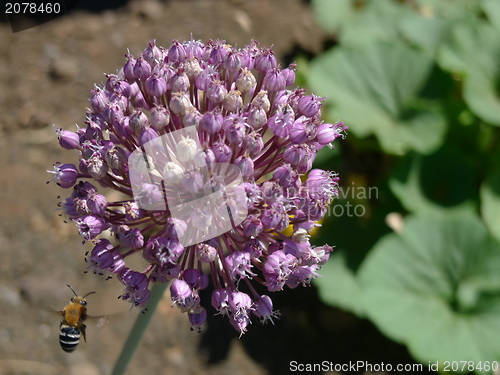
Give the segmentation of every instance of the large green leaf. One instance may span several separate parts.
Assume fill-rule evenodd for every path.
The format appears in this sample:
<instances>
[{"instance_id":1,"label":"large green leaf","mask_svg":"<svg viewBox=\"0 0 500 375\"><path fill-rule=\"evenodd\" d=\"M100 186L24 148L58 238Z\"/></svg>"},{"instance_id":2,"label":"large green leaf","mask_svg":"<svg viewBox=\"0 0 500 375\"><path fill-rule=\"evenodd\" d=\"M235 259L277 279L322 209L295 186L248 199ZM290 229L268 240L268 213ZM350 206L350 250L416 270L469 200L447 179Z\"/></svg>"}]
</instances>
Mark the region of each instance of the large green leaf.
<instances>
[{"instance_id":1,"label":"large green leaf","mask_svg":"<svg viewBox=\"0 0 500 375\"><path fill-rule=\"evenodd\" d=\"M481 213L484 220L493 235L499 239L500 239L500 167L498 166L491 170L486 179L483 183L480 190L481 206Z\"/></svg>"},{"instance_id":2,"label":"large green leaf","mask_svg":"<svg viewBox=\"0 0 500 375\"><path fill-rule=\"evenodd\" d=\"M350 18L349 22L344 23L343 27L340 33L340 41L342 45L357 46L378 41L394 42L400 40L400 21L402 17L411 17L414 13L410 9L391 0L372 0L366 2L365 6L363 7ZM329 1L333 3L336 1Z\"/></svg>"},{"instance_id":3,"label":"large green leaf","mask_svg":"<svg viewBox=\"0 0 500 375\"><path fill-rule=\"evenodd\" d=\"M455 24L451 32L449 40L443 45L438 54L438 60L442 67L462 75L464 80L463 95L465 100L475 114L488 123L500 126L500 97L499 93L500 71L500 31L496 29L487 22L479 20L465 20Z\"/></svg>"},{"instance_id":4,"label":"large green leaf","mask_svg":"<svg viewBox=\"0 0 500 375\"><path fill-rule=\"evenodd\" d=\"M329 214L322 223L322 227L314 237L314 242L318 244L327 243L336 247L328 262L324 265L319 273L323 276L313 281L319 291L320 296L325 303L338 307L355 314L359 317L365 316L361 298L357 275L357 271L367 254L382 235L391 232L384 220L388 213L401 211L401 207L395 198L390 193L385 183L379 182L377 187L370 187L360 184L355 185L348 182L342 182L343 187L339 192L339 199L334 200L328 210Z\"/></svg>"},{"instance_id":5,"label":"large green leaf","mask_svg":"<svg viewBox=\"0 0 500 375\"><path fill-rule=\"evenodd\" d=\"M447 36L450 30L450 22L444 20L439 18L431 18L419 17L414 14L411 16L407 16L400 18L400 28L402 33L407 40L418 46L432 55L434 55Z\"/></svg>"},{"instance_id":6,"label":"large green leaf","mask_svg":"<svg viewBox=\"0 0 500 375\"><path fill-rule=\"evenodd\" d=\"M441 217L419 217L406 219L402 234L388 234L375 245L358 272L366 313L383 332L393 339L406 344L416 359L424 363L439 361L494 361L500 359L500 275L500 243L491 237L482 223L476 217L465 215L461 218Z\"/></svg>"},{"instance_id":7,"label":"large green leaf","mask_svg":"<svg viewBox=\"0 0 500 375\"><path fill-rule=\"evenodd\" d=\"M340 42L344 45L358 45L371 42L377 40L394 41L399 39L399 21L403 15L416 15L407 7L403 6L392 0L367 0L362 3L351 0L313 0L312 4L315 18L319 25L328 32L338 34Z\"/></svg>"},{"instance_id":8,"label":"large green leaf","mask_svg":"<svg viewBox=\"0 0 500 375\"><path fill-rule=\"evenodd\" d=\"M314 283L318 288L319 294L321 298L325 303L338 307L355 314L359 317L364 317L364 310L362 304L361 291L355 273L347 266L345 256L343 252L336 251L332 255L329 260L322 268L320 272L322 277L315 279Z\"/></svg>"},{"instance_id":9,"label":"large green leaf","mask_svg":"<svg viewBox=\"0 0 500 375\"><path fill-rule=\"evenodd\" d=\"M500 2L497 0L483 0L482 3L482 7L485 12L486 13L491 24L498 30L500 30Z\"/></svg>"},{"instance_id":10,"label":"large green leaf","mask_svg":"<svg viewBox=\"0 0 500 375\"><path fill-rule=\"evenodd\" d=\"M339 118L347 124L351 130L362 138L374 133L385 151L396 154L402 154L412 149L425 153L431 152L441 145L446 128L445 118L440 108L431 101L419 95L431 75L433 67L433 59L426 53L405 46L376 42L365 46L361 49L339 47L325 53L313 61L311 65L310 84L315 92L327 97L327 103L334 105L331 116Z\"/></svg>"},{"instance_id":11,"label":"large green leaf","mask_svg":"<svg viewBox=\"0 0 500 375\"><path fill-rule=\"evenodd\" d=\"M332 33L336 32L341 25L348 21L354 12L352 0L338 0L334 1L328 0L313 0L312 3L315 19L321 28L328 32Z\"/></svg>"},{"instance_id":12,"label":"large green leaf","mask_svg":"<svg viewBox=\"0 0 500 375\"><path fill-rule=\"evenodd\" d=\"M417 154L407 155L396 167L389 181L389 186L394 195L398 198L405 209L411 212L424 214L440 214L446 211L459 214L465 212L474 212L476 195L471 167L464 155L456 150L446 148L429 155L421 155Z\"/></svg>"},{"instance_id":13,"label":"large green leaf","mask_svg":"<svg viewBox=\"0 0 500 375\"><path fill-rule=\"evenodd\" d=\"M416 0L419 12L430 18L438 17L448 20L454 20L472 17L480 13L481 0Z\"/></svg>"}]
</instances>

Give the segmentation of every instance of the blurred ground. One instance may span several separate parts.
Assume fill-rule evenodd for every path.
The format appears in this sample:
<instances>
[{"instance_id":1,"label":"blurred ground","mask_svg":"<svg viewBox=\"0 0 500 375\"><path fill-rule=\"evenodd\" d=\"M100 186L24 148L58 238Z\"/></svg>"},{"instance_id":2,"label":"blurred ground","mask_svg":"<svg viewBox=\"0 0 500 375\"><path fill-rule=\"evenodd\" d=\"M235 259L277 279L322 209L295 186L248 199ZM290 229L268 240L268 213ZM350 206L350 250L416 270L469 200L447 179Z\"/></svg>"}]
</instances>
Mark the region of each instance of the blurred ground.
<instances>
[{"instance_id":1,"label":"blurred ground","mask_svg":"<svg viewBox=\"0 0 500 375\"><path fill-rule=\"evenodd\" d=\"M164 1L131 1L121 8L93 13L78 10L47 24L13 34L8 23L0 23L0 348L0 374L55 374L88 375L109 374L138 311L129 312L129 304L116 299L121 293L121 284L115 279L107 281L92 274L84 274L84 253L92 248L90 244L82 245L74 224L64 222L56 210L59 195L66 197L71 193L46 182L51 178L45 171L55 162L77 162L77 154L59 148L52 124L70 130L83 121L90 91L95 83L102 84L105 73L113 73L124 64L127 50L136 55L144 50L153 38L159 45L168 46L173 39L187 40L192 34L195 39L225 39L229 44L242 46L254 39L266 46L272 46L281 62L298 50L319 53L326 38L315 24L308 2L299 0L174 0ZM288 374L290 360L306 363L329 361L341 363L365 359L377 364L382 361L411 362L405 349L385 339L368 322L320 304L313 287L281 293L274 301L284 316L276 325L263 328L255 323L240 341L226 320L216 317L210 320L201 336L190 332L187 317L172 307L167 295L158 308L151 325L130 365L128 374ZM78 293L98 292L88 298L90 315L117 313L103 331L88 323L88 344L82 343L73 354L63 353L58 344L59 317L51 311L63 308L72 295L66 284L70 284Z\"/></svg>"}]
</instances>

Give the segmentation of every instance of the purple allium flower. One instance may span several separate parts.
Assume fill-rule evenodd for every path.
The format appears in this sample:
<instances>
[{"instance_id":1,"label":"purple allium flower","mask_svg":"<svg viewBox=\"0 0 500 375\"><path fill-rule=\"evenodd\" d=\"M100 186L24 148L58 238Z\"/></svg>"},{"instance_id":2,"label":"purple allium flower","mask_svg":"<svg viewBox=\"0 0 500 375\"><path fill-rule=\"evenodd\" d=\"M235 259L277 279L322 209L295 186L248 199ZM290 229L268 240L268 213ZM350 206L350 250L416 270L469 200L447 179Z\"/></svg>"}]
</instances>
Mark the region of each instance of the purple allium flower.
<instances>
[{"instance_id":1,"label":"purple allium flower","mask_svg":"<svg viewBox=\"0 0 500 375\"><path fill-rule=\"evenodd\" d=\"M53 165L54 171L48 171L49 173L53 173L54 175L53 179L57 184L63 188L70 188L74 186L79 176L79 172L75 165L71 164L63 164L57 163Z\"/></svg>"},{"instance_id":2,"label":"purple allium flower","mask_svg":"<svg viewBox=\"0 0 500 375\"><path fill-rule=\"evenodd\" d=\"M111 273L120 273L125 270L125 263L120 253L116 251L112 244L108 240L104 239L96 240L96 245L90 254L89 258L85 260L90 263L88 269L92 269L94 273L98 273L102 275L106 272Z\"/></svg>"},{"instance_id":3,"label":"purple allium flower","mask_svg":"<svg viewBox=\"0 0 500 375\"><path fill-rule=\"evenodd\" d=\"M175 39L170 48L157 47L154 40L139 57L127 53L124 68L108 76L105 84L92 90L84 127L73 132L56 128L61 147L80 152L79 167L69 164L56 164L53 171L56 182L63 188L73 188L72 195L60 203L65 216L75 222L83 239L94 243L94 249L87 255L88 269L100 274L116 274L126 289L120 297L135 306L144 306L150 295L150 284L171 282L170 291L173 304L188 314L193 330L199 331L207 316L207 301L201 300L199 291L212 282L214 289L210 302L219 314L227 316L235 329L243 335L253 315L265 322L279 317L269 296L258 294L251 283L261 283L271 292L307 284L318 275L317 270L327 261L332 248L328 245L311 247L309 233L325 215L328 205L337 196L338 174L310 168L318 151L346 134L344 123L324 124L320 117L323 98L289 87L294 84L296 64L282 70L271 48L260 49L256 41L238 50L221 40L180 42ZM189 197L192 202L208 196L226 203L212 206L195 206L183 217L175 216L173 201L166 202L166 194L173 190L180 199ZM171 150L175 158L167 157L165 152L153 154L144 151L150 144L173 136L175 131L189 128L197 135L198 141L188 136L175 139L175 143L161 146ZM203 232L225 220L232 223L229 230L191 245L181 239L195 231ZM149 264L142 270L132 270L129 259L136 254ZM98 237L108 229L110 233L113 241ZM164 184L155 183L154 177L162 176ZM131 157L138 150L143 152L140 158ZM287 227L293 228L290 236L283 233ZM114 190L115 195L106 195L106 188ZM133 195L137 185L141 193ZM96 186L85 180L96 180Z\"/></svg>"}]
</instances>

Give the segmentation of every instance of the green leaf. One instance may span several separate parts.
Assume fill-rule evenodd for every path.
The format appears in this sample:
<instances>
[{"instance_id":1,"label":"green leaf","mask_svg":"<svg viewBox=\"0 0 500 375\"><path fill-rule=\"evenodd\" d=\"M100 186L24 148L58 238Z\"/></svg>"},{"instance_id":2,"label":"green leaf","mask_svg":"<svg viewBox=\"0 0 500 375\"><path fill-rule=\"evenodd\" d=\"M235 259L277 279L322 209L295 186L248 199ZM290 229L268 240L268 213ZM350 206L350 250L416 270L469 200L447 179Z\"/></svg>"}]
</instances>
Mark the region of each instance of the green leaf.
<instances>
[{"instance_id":1,"label":"green leaf","mask_svg":"<svg viewBox=\"0 0 500 375\"><path fill-rule=\"evenodd\" d=\"M497 166L489 172L488 176L481 186L480 190L481 206L481 213L484 220L490 231L496 238L500 239L500 166Z\"/></svg>"},{"instance_id":2,"label":"green leaf","mask_svg":"<svg viewBox=\"0 0 500 375\"><path fill-rule=\"evenodd\" d=\"M430 18L439 17L448 20L455 20L465 18L469 18L472 16L478 15L480 11L480 4L481 0L417 0L419 12Z\"/></svg>"},{"instance_id":3,"label":"green leaf","mask_svg":"<svg viewBox=\"0 0 500 375\"><path fill-rule=\"evenodd\" d=\"M352 0L338 0L334 1L328 0L313 0L312 5L315 18L319 26L329 33L335 33L339 27L348 20L354 12Z\"/></svg>"},{"instance_id":4,"label":"green leaf","mask_svg":"<svg viewBox=\"0 0 500 375\"><path fill-rule=\"evenodd\" d=\"M327 97L326 102L333 105L330 115L345 122L357 136L362 137L375 134L383 149L389 153L402 154L412 149L425 153L431 152L441 145L446 129L446 122L440 107L434 102L419 95L433 71L433 59L425 53L405 46L376 42L361 49L340 47L329 51L320 56L311 63L310 84L315 92Z\"/></svg>"},{"instance_id":5,"label":"green leaf","mask_svg":"<svg viewBox=\"0 0 500 375\"><path fill-rule=\"evenodd\" d=\"M488 18L491 24L498 30L500 30L500 2L497 1L499 0L483 0L482 3L482 7Z\"/></svg>"},{"instance_id":6,"label":"green leaf","mask_svg":"<svg viewBox=\"0 0 500 375\"><path fill-rule=\"evenodd\" d=\"M423 363L430 361L492 361L500 359L500 271L500 243L491 237L481 221L471 215L465 215L459 218L447 217L415 217L406 219L402 234L390 234L382 238L370 252L358 273L366 313L385 334L395 340L406 344L415 358Z\"/></svg>"},{"instance_id":7,"label":"green leaf","mask_svg":"<svg viewBox=\"0 0 500 375\"><path fill-rule=\"evenodd\" d=\"M475 208L474 200L476 195L471 168L465 156L455 149L441 149L430 155L420 155L416 154L406 156L395 169L393 174L389 180L389 186L394 195L398 198L403 206L410 212L432 214L440 214L447 211L459 214L463 212L473 212Z\"/></svg>"},{"instance_id":8,"label":"green leaf","mask_svg":"<svg viewBox=\"0 0 500 375\"><path fill-rule=\"evenodd\" d=\"M474 113L488 123L500 126L500 97L499 93L500 71L500 32L486 22L479 20L466 20L455 24L451 32L449 40L443 45L438 54L438 61L443 68L462 75L464 80L463 91L464 99Z\"/></svg>"},{"instance_id":9,"label":"green leaf","mask_svg":"<svg viewBox=\"0 0 500 375\"><path fill-rule=\"evenodd\" d=\"M367 254L382 235L391 232L384 220L389 212L401 211L401 208L384 183L380 182L377 187L372 187L351 183L342 179L345 187L339 191L339 199L334 200L328 210L329 216L322 222L322 226L313 237L316 244L328 243L336 248L328 261L319 272L323 276L313 281L318 288L320 296L325 303L336 306L353 313L360 317L365 316L360 294L357 275L357 271Z\"/></svg>"},{"instance_id":10,"label":"green leaf","mask_svg":"<svg viewBox=\"0 0 500 375\"><path fill-rule=\"evenodd\" d=\"M364 310L362 304L361 291L358 284L358 281L353 271L347 266L345 256L343 252L335 251L331 256L329 260L321 269L320 274L323 276L314 280L314 284L318 287L319 294L322 300L326 303L338 307L355 314L360 318L364 317Z\"/></svg>"},{"instance_id":11,"label":"green leaf","mask_svg":"<svg viewBox=\"0 0 500 375\"><path fill-rule=\"evenodd\" d=\"M355 46L359 46L377 41L393 42L400 40L399 21L403 16L410 16L414 14L406 7L402 6L391 0L372 0L366 2L365 6L355 13L347 23L346 21L340 33L340 42L344 45ZM329 2L335 3L333 0Z\"/></svg>"},{"instance_id":12,"label":"green leaf","mask_svg":"<svg viewBox=\"0 0 500 375\"><path fill-rule=\"evenodd\" d=\"M416 17L413 13L412 16L408 16L400 18L400 28L402 33L406 39L413 43L432 55L436 53L441 44L446 38L450 30L450 22L437 18Z\"/></svg>"}]
</instances>

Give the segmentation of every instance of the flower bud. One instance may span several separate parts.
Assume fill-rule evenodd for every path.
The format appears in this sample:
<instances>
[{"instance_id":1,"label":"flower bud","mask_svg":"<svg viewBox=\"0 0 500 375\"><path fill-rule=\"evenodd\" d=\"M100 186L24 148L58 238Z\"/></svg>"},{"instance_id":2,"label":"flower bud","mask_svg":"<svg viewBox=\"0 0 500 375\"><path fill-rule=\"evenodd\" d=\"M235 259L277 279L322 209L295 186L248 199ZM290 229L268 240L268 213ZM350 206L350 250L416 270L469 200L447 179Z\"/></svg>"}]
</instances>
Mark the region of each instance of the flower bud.
<instances>
[{"instance_id":1,"label":"flower bud","mask_svg":"<svg viewBox=\"0 0 500 375\"><path fill-rule=\"evenodd\" d=\"M231 292L229 289L216 289L212 292L211 303L215 310L222 314L226 314L226 316L229 312L229 296Z\"/></svg>"},{"instance_id":2,"label":"flower bud","mask_svg":"<svg viewBox=\"0 0 500 375\"><path fill-rule=\"evenodd\" d=\"M243 105L243 101L241 96L241 92L237 90L231 90L225 97L222 104L223 104L224 109L229 112L237 112Z\"/></svg>"},{"instance_id":3,"label":"flower bud","mask_svg":"<svg viewBox=\"0 0 500 375\"><path fill-rule=\"evenodd\" d=\"M107 103L109 103L109 99L107 95L99 88L97 87L96 89L92 91L92 95L90 99L90 104L93 111L97 114L101 113L105 108Z\"/></svg>"},{"instance_id":4,"label":"flower bud","mask_svg":"<svg viewBox=\"0 0 500 375\"><path fill-rule=\"evenodd\" d=\"M294 82L296 77L295 72L296 68L296 64L294 63L289 65L289 67L282 70L281 72L285 79L285 83L286 87L291 86Z\"/></svg>"},{"instance_id":5,"label":"flower bud","mask_svg":"<svg viewBox=\"0 0 500 375\"><path fill-rule=\"evenodd\" d=\"M103 195L99 194L94 194L87 199L87 205L89 209L92 214L102 216L105 214L108 204L105 197Z\"/></svg>"},{"instance_id":6,"label":"flower bud","mask_svg":"<svg viewBox=\"0 0 500 375\"><path fill-rule=\"evenodd\" d=\"M245 236L250 237L256 237L262 232L264 228L261 221L257 216L253 215L249 215L245 220L243 223L243 229Z\"/></svg>"},{"instance_id":7,"label":"flower bud","mask_svg":"<svg viewBox=\"0 0 500 375\"><path fill-rule=\"evenodd\" d=\"M239 75L236 81L236 86L239 91L243 94L244 94L250 91L256 84L256 80L252 73L248 70L249 69L244 68Z\"/></svg>"},{"instance_id":8,"label":"flower bud","mask_svg":"<svg viewBox=\"0 0 500 375\"><path fill-rule=\"evenodd\" d=\"M191 222L194 227L200 231L205 232L207 227L211 227L213 219L212 213L208 210L203 208L197 207L191 212L190 216Z\"/></svg>"},{"instance_id":9,"label":"flower bud","mask_svg":"<svg viewBox=\"0 0 500 375\"><path fill-rule=\"evenodd\" d=\"M230 161L232 156L232 149L223 142L219 141L218 142L214 142L212 146L212 150L214 154L216 162L219 163L226 163Z\"/></svg>"},{"instance_id":10,"label":"flower bud","mask_svg":"<svg viewBox=\"0 0 500 375\"><path fill-rule=\"evenodd\" d=\"M203 244L198 244L196 247L196 253L199 260L203 263L209 263L213 261L217 258L217 250L212 246L206 243L201 243Z\"/></svg>"},{"instance_id":11,"label":"flower bud","mask_svg":"<svg viewBox=\"0 0 500 375\"><path fill-rule=\"evenodd\" d=\"M303 115L307 117L312 117L317 114L325 98L320 97L313 95L307 95L309 96L304 96L299 99L297 108L299 112Z\"/></svg>"},{"instance_id":12,"label":"flower bud","mask_svg":"<svg viewBox=\"0 0 500 375\"><path fill-rule=\"evenodd\" d=\"M151 127L145 129L140 133L139 138L139 145L143 146L145 144L158 137L159 136L157 132Z\"/></svg>"},{"instance_id":13,"label":"flower bud","mask_svg":"<svg viewBox=\"0 0 500 375\"><path fill-rule=\"evenodd\" d=\"M145 86L147 93L152 96L160 97L167 92L167 84L164 78L160 76L159 75L158 73L154 73L154 74L146 79Z\"/></svg>"},{"instance_id":14,"label":"flower bud","mask_svg":"<svg viewBox=\"0 0 500 375\"><path fill-rule=\"evenodd\" d=\"M169 217L167 220L167 224L165 227L165 234L170 238L175 239L182 238L184 235L187 228L187 226L186 222L180 219Z\"/></svg>"},{"instance_id":15,"label":"flower bud","mask_svg":"<svg viewBox=\"0 0 500 375\"><path fill-rule=\"evenodd\" d=\"M151 110L150 114L151 118L151 125L160 133L167 127L170 122L170 115L168 111L165 107L161 106L156 106Z\"/></svg>"},{"instance_id":16,"label":"flower bud","mask_svg":"<svg viewBox=\"0 0 500 375\"><path fill-rule=\"evenodd\" d=\"M200 121L199 126L200 129L205 131L209 134L214 134L220 131L222 127L222 123L223 119L222 116L218 110L213 111L209 111L204 113Z\"/></svg>"},{"instance_id":17,"label":"flower bud","mask_svg":"<svg viewBox=\"0 0 500 375\"><path fill-rule=\"evenodd\" d=\"M95 154L87 161L87 170L88 172L94 179L99 180L103 178L107 175L108 169L109 169L105 161L99 155Z\"/></svg>"},{"instance_id":18,"label":"flower bud","mask_svg":"<svg viewBox=\"0 0 500 375\"><path fill-rule=\"evenodd\" d=\"M123 111L119 105L110 102L106 106L102 114L109 125L114 126L119 123L123 118L124 116Z\"/></svg>"},{"instance_id":19,"label":"flower bud","mask_svg":"<svg viewBox=\"0 0 500 375\"><path fill-rule=\"evenodd\" d=\"M200 168L205 167L212 169L215 162L215 156L212 150L208 148L209 149L202 149L198 150L198 151L194 159L194 160L196 167Z\"/></svg>"},{"instance_id":20,"label":"flower bud","mask_svg":"<svg viewBox=\"0 0 500 375\"><path fill-rule=\"evenodd\" d=\"M135 95L135 93L129 83L123 80L121 80L116 83L114 87L114 91L122 95L127 99L134 95Z\"/></svg>"},{"instance_id":21,"label":"flower bud","mask_svg":"<svg viewBox=\"0 0 500 375\"><path fill-rule=\"evenodd\" d=\"M60 146L64 148L69 150L79 148L80 146L80 140L78 134L75 133L67 130L63 130L60 128L56 128L56 134L57 134Z\"/></svg>"},{"instance_id":22,"label":"flower bud","mask_svg":"<svg viewBox=\"0 0 500 375\"><path fill-rule=\"evenodd\" d=\"M254 163L252 159L248 156L243 155L239 157L234 161L234 164L240 168L243 177L250 177L253 175L254 171Z\"/></svg>"},{"instance_id":23,"label":"flower bud","mask_svg":"<svg viewBox=\"0 0 500 375\"><path fill-rule=\"evenodd\" d=\"M207 93L207 97L212 103L217 104L222 103L227 94L227 90L224 86L222 82L218 80L213 80L215 81L212 81L208 88Z\"/></svg>"},{"instance_id":24,"label":"flower bud","mask_svg":"<svg viewBox=\"0 0 500 375\"><path fill-rule=\"evenodd\" d=\"M267 90L271 92L275 92L283 90L286 88L286 83L285 78L281 72L282 71L278 68L274 68L276 69L268 70L264 78L263 85Z\"/></svg>"},{"instance_id":25,"label":"flower bud","mask_svg":"<svg viewBox=\"0 0 500 375\"><path fill-rule=\"evenodd\" d=\"M190 107L182 120L183 125L187 128L187 127L194 126L198 128L200 120L201 120L202 116L199 112L195 107Z\"/></svg>"},{"instance_id":26,"label":"flower bud","mask_svg":"<svg viewBox=\"0 0 500 375\"><path fill-rule=\"evenodd\" d=\"M270 297L266 295L262 295L260 298L256 299L254 304L255 308L253 312L257 317L261 318L261 320L264 324L266 321L271 321L273 324L273 318L278 320L281 314L277 311L273 311L273 306L272 301Z\"/></svg>"},{"instance_id":27,"label":"flower bud","mask_svg":"<svg viewBox=\"0 0 500 375\"><path fill-rule=\"evenodd\" d=\"M233 74L239 71L242 66L242 53L238 51L239 52L229 52L223 64L225 69L231 74Z\"/></svg>"},{"instance_id":28,"label":"flower bud","mask_svg":"<svg viewBox=\"0 0 500 375\"><path fill-rule=\"evenodd\" d=\"M167 55L168 59L168 63L169 62L179 63L184 61L186 57L186 51L183 45L176 40L172 41L172 45L169 49Z\"/></svg>"},{"instance_id":29,"label":"flower bud","mask_svg":"<svg viewBox=\"0 0 500 375\"><path fill-rule=\"evenodd\" d=\"M167 162L164 167L162 176L166 183L170 185L171 184L175 184L181 181L182 177L184 173L184 169L178 164L174 162Z\"/></svg>"},{"instance_id":30,"label":"flower bud","mask_svg":"<svg viewBox=\"0 0 500 375\"><path fill-rule=\"evenodd\" d=\"M54 174L53 180L55 180L57 184L63 188L69 188L74 186L79 176L79 172L75 165L71 164L54 164L54 171L47 171Z\"/></svg>"},{"instance_id":31,"label":"flower bud","mask_svg":"<svg viewBox=\"0 0 500 375\"><path fill-rule=\"evenodd\" d=\"M244 122L240 121L240 118L238 117L235 118L227 117L223 125L225 132L227 140L232 144L239 145L242 141L244 136L245 130L245 126Z\"/></svg>"},{"instance_id":32,"label":"flower bud","mask_svg":"<svg viewBox=\"0 0 500 375\"><path fill-rule=\"evenodd\" d=\"M193 160L195 156L198 151L198 146L196 141L188 137L182 136L182 140L176 145L176 158L181 162L188 162Z\"/></svg>"},{"instance_id":33,"label":"flower bud","mask_svg":"<svg viewBox=\"0 0 500 375\"><path fill-rule=\"evenodd\" d=\"M110 97L110 103L114 104L120 107L121 110L124 114L128 109L128 101L127 97L122 94L118 92L114 92Z\"/></svg>"},{"instance_id":34,"label":"flower bud","mask_svg":"<svg viewBox=\"0 0 500 375\"><path fill-rule=\"evenodd\" d=\"M139 134L144 130L149 127L149 122L148 118L145 113L141 110L140 109L137 111L131 116L128 124L131 130L132 130L137 134Z\"/></svg>"},{"instance_id":35,"label":"flower bud","mask_svg":"<svg viewBox=\"0 0 500 375\"><path fill-rule=\"evenodd\" d=\"M191 330L196 332L199 333L201 332L201 327L206 320L207 318L207 313L205 308L201 307L198 313L194 313L188 312L188 318L191 324Z\"/></svg>"},{"instance_id":36,"label":"flower bud","mask_svg":"<svg viewBox=\"0 0 500 375\"><path fill-rule=\"evenodd\" d=\"M201 60L204 53L205 47L205 46L201 41L191 40L184 43L183 44L184 47L186 51L186 56L191 59L191 58L195 58L199 60Z\"/></svg>"},{"instance_id":37,"label":"flower bud","mask_svg":"<svg viewBox=\"0 0 500 375\"><path fill-rule=\"evenodd\" d=\"M255 60L255 64L254 68L260 73L265 73L270 70L275 68L277 63L276 58L274 55L274 52L270 49L264 49L261 54L257 56Z\"/></svg>"},{"instance_id":38,"label":"flower bud","mask_svg":"<svg viewBox=\"0 0 500 375\"><path fill-rule=\"evenodd\" d=\"M248 113L247 121L250 126L255 130L257 130L263 127L268 121L268 119L265 110L260 108L252 107Z\"/></svg>"},{"instance_id":39,"label":"flower bud","mask_svg":"<svg viewBox=\"0 0 500 375\"><path fill-rule=\"evenodd\" d=\"M195 58L191 58L185 62L184 65L184 70L186 73L190 81L193 82L200 73L201 73L202 69L198 61L199 60L193 59Z\"/></svg>"},{"instance_id":40,"label":"flower bud","mask_svg":"<svg viewBox=\"0 0 500 375\"><path fill-rule=\"evenodd\" d=\"M117 170L121 169L126 162L127 160L125 153L122 148L115 146L114 146L107 150L106 155L106 161L109 166L110 167Z\"/></svg>"},{"instance_id":41,"label":"flower bud","mask_svg":"<svg viewBox=\"0 0 500 375\"><path fill-rule=\"evenodd\" d=\"M183 69L179 69L173 76L170 81L171 89L173 93L185 93L189 90L190 84L189 79L187 75L184 71Z\"/></svg>"},{"instance_id":42,"label":"flower bud","mask_svg":"<svg viewBox=\"0 0 500 375\"><path fill-rule=\"evenodd\" d=\"M227 47L224 40L216 40L212 46L209 57L208 62L211 64L216 66L220 64L224 61L226 57L228 52Z\"/></svg>"},{"instance_id":43,"label":"flower bud","mask_svg":"<svg viewBox=\"0 0 500 375\"><path fill-rule=\"evenodd\" d=\"M161 61L163 61L163 55L159 48L156 45L156 40L154 39L150 41L148 46L142 55L146 61L151 65L149 66L155 66Z\"/></svg>"},{"instance_id":44,"label":"flower bud","mask_svg":"<svg viewBox=\"0 0 500 375\"><path fill-rule=\"evenodd\" d=\"M115 83L119 81L119 77L115 74L106 74L106 78L107 78L105 85L105 88L108 93L112 93L114 90Z\"/></svg>"},{"instance_id":45,"label":"flower bud","mask_svg":"<svg viewBox=\"0 0 500 375\"><path fill-rule=\"evenodd\" d=\"M253 132L244 137L242 146L249 154L252 158L256 157L262 150L264 145L262 137L259 133L255 132Z\"/></svg>"},{"instance_id":46,"label":"flower bud","mask_svg":"<svg viewBox=\"0 0 500 375\"><path fill-rule=\"evenodd\" d=\"M270 108L270 102L267 93L268 92L264 90L259 92L252 101L251 103L251 107L254 108L262 109L265 111L263 112L268 112Z\"/></svg>"},{"instance_id":47,"label":"flower bud","mask_svg":"<svg viewBox=\"0 0 500 375\"><path fill-rule=\"evenodd\" d=\"M133 69L133 73L135 78L144 81L151 75L151 71L152 71L150 64L147 62L143 56L140 56L137 60L135 65Z\"/></svg>"},{"instance_id":48,"label":"flower bud","mask_svg":"<svg viewBox=\"0 0 500 375\"><path fill-rule=\"evenodd\" d=\"M192 106L188 96L181 92L175 92L173 94L169 104L171 111L176 114L180 116L184 116L190 107Z\"/></svg>"},{"instance_id":49,"label":"flower bud","mask_svg":"<svg viewBox=\"0 0 500 375\"><path fill-rule=\"evenodd\" d=\"M326 123L322 123L318 128L318 129L316 137L317 142L321 145L326 145L331 143L335 139L335 135L336 135L332 124Z\"/></svg>"},{"instance_id":50,"label":"flower bud","mask_svg":"<svg viewBox=\"0 0 500 375\"><path fill-rule=\"evenodd\" d=\"M298 178L298 175L289 164L284 164L276 169L273 175L273 180L277 181L280 185L286 188L291 186L294 185Z\"/></svg>"},{"instance_id":51,"label":"flower bud","mask_svg":"<svg viewBox=\"0 0 500 375\"><path fill-rule=\"evenodd\" d=\"M126 54L127 61L123 68L123 72L126 79L131 82L135 81L135 76L133 72L134 67L136 63L136 62L135 58L130 54Z\"/></svg>"},{"instance_id":52,"label":"flower bud","mask_svg":"<svg viewBox=\"0 0 500 375\"><path fill-rule=\"evenodd\" d=\"M188 171L183 174L181 181L182 185L183 185L184 189L190 193L195 194L200 190L202 189L203 185L203 179L201 175L198 171Z\"/></svg>"}]
</instances>

